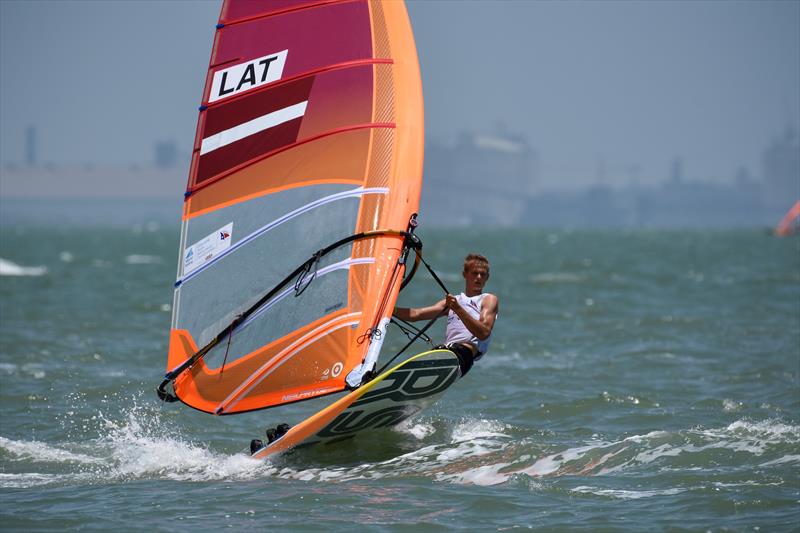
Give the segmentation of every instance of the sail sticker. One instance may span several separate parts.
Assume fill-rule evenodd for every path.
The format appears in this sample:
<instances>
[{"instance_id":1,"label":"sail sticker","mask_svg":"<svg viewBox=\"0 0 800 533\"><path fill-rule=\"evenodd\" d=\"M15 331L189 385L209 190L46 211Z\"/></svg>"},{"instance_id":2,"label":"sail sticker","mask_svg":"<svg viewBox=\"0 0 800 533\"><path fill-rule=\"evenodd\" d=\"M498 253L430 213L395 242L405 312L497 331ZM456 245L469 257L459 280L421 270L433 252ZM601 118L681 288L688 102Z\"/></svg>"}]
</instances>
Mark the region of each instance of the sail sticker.
<instances>
[{"instance_id":1,"label":"sail sticker","mask_svg":"<svg viewBox=\"0 0 800 533\"><path fill-rule=\"evenodd\" d=\"M214 102L281 79L288 51L288 49L280 52L257 58L214 72L209 101Z\"/></svg>"},{"instance_id":2,"label":"sail sticker","mask_svg":"<svg viewBox=\"0 0 800 533\"><path fill-rule=\"evenodd\" d=\"M199 268L205 264L211 261L230 247L232 239L232 232L233 222L231 222L195 243L187 248L184 253L183 264L183 270L185 275Z\"/></svg>"}]
</instances>

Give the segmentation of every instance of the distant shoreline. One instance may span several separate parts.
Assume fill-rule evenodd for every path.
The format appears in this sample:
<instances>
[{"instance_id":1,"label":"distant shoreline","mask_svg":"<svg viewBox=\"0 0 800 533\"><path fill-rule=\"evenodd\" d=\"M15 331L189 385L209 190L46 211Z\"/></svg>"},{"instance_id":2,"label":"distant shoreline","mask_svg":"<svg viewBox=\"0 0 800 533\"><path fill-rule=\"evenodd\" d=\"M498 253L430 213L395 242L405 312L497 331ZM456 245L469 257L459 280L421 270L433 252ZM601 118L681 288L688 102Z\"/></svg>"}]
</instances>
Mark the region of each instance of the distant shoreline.
<instances>
[{"instance_id":1,"label":"distant shoreline","mask_svg":"<svg viewBox=\"0 0 800 533\"><path fill-rule=\"evenodd\" d=\"M171 198L162 196L150 197L23 197L0 196L0 222L3 226L16 225L49 225L94 226L99 225L112 226L127 226L150 223L173 224L178 228L181 220L182 197Z\"/></svg>"}]
</instances>

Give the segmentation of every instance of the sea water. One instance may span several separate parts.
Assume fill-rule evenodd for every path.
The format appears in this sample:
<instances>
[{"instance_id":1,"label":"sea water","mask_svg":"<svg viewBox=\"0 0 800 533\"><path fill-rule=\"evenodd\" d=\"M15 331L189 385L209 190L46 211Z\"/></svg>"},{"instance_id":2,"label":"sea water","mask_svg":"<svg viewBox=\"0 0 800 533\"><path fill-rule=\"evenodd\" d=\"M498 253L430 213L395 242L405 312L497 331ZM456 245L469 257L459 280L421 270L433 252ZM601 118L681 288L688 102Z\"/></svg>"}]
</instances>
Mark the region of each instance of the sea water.
<instances>
[{"instance_id":1,"label":"sea water","mask_svg":"<svg viewBox=\"0 0 800 533\"><path fill-rule=\"evenodd\" d=\"M499 296L500 309L490 352L434 406L401 428L364 434L348 443L293 452L263 462L249 459L246 447L270 424L295 423L325 405L331 398L237 416L215 417L178 404L161 404L153 391L164 375L179 233L177 220L66 223L21 218L4 222L0 235L0 528L12 530L210 530L225 529L315 531L596 530L791 531L800 524L800 238L779 239L756 229L715 230L421 229L425 256L452 292L462 291L461 260L467 252L481 252L492 260L488 290ZM443 295L422 269L400 300L403 305L428 305ZM383 353L394 354L407 340L398 329L391 329ZM431 336L441 339L442 325Z\"/></svg>"}]
</instances>

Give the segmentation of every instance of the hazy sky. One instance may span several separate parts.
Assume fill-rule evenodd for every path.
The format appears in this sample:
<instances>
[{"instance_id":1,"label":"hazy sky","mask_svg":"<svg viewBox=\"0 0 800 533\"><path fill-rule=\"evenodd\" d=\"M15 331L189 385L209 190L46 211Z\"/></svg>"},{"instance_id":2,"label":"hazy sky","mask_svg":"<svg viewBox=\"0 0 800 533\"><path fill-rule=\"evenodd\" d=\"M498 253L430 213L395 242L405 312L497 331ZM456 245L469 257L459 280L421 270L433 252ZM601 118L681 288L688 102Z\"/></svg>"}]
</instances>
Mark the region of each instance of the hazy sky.
<instances>
[{"instance_id":1,"label":"hazy sky","mask_svg":"<svg viewBox=\"0 0 800 533\"><path fill-rule=\"evenodd\" d=\"M760 176L760 153L787 125L800 126L800 1L565 2L409 1L408 6L419 50L425 95L427 137L447 142L464 130L493 132L501 122L509 130L524 134L539 153L545 184L592 181L602 159L610 182L627 181L632 167L639 167L641 182L659 182L667 176L671 159L682 156L687 177L727 182L741 164ZM154 140L174 139L187 152L193 140L198 105L220 2L32 1L1 0L0 5L0 162L22 162L25 127L37 127L42 162L130 164L151 161Z\"/></svg>"}]
</instances>

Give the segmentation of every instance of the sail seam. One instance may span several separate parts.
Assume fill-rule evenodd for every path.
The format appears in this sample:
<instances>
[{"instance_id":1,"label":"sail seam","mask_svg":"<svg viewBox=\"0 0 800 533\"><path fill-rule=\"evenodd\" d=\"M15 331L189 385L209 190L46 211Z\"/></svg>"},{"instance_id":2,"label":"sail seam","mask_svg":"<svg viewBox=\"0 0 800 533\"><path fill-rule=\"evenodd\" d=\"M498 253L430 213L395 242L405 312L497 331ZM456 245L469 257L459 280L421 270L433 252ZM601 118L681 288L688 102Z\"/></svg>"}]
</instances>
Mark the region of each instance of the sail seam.
<instances>
[{"instance_id":1,"label":"sail seam","mask_svg":"<svg viewBox=\"0 0 800 533\"><path fill-rule=\"evenodd\" d=\"M256 230L209 261L176 281L175 286L178 287L215 263L241 247L280 225L296 217L323 205L342 199L361 196L368 194L389 194L389 189L384 187L366 188L358 188L346 191L324 197L316 200L287 213Z\"/></svg>"}]
</instances>

